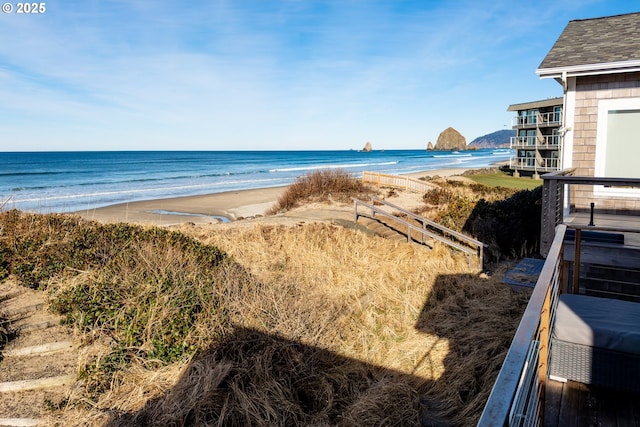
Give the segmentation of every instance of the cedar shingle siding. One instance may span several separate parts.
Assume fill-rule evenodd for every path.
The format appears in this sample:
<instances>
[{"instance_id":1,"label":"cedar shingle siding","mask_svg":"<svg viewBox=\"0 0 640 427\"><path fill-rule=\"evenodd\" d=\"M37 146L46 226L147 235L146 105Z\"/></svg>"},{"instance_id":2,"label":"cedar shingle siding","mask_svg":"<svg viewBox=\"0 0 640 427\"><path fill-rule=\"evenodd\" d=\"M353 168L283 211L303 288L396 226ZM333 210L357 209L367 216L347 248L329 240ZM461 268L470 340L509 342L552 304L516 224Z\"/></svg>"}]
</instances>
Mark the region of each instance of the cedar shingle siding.
<instances>
[{"instance_id":1,"label":"cedar shingle siding","mask_svg":"<svg viewBox=\"0 0 640 427\"><path fill-rule=\"evenodd\" d=\"M566 72L566 96L565 114L569 121L563 124L570 130L570 140L565 140L564 148L571 151L571 164L564 164L563 167L573 167L577 176L595 176L598 112L599 102L603 100L630 98L640 99L640 12L634 13L599 18L570 21L536 71L542 77L550 77L562 82L562 72ZM571 205L575 210L588 210L589 202L596 201L599 210L617 212L632 210L640 211L640 199L636 198L608 196L595 196L592 186L572 186ZM629 139L630 144L638 138L634 136ZM572 120L569 109L573 114Z\"/></svg>"}]
</instances>

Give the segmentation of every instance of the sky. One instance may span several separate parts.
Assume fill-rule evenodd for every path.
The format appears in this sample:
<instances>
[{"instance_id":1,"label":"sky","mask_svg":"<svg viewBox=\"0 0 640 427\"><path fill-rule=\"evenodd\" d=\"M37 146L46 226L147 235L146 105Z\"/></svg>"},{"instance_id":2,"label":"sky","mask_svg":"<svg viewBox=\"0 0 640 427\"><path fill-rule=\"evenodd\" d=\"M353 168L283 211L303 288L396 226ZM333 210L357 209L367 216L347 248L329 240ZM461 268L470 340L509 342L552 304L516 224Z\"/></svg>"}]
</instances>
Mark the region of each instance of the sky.
<instances>
[{"instance_id":1,"label":"sky","mask_svg":"<svg viewBox=\"0 0 640 427\"><path fill-rule=\"evenodd\" d=\"M18 2L1 0L12 13L0 13L0 151L159 150L310 150L361 149L367 141L376 149L423 149L446 128L453 127L469 141L497 130L510 129L514 113L505 111L512 104L562 96L561 86L553 80L541 80L534 72L569 21L640 11L640 0L542 0L530 2L465 0L325 0L219 0L199 1L50 0L43 3L43 13L17 14Z\"/></svg>"}]
</instances>

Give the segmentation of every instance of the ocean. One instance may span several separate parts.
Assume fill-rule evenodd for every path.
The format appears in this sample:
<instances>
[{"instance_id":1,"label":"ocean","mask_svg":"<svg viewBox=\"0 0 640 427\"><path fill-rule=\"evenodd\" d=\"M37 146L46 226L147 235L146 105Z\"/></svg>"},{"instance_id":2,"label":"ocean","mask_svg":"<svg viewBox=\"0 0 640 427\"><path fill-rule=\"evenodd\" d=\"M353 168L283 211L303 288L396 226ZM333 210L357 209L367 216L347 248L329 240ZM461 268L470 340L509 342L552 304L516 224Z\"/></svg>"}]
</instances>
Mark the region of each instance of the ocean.
<instances>
[{"instance_id":1,"label":"ocean","mask_svg":"<svg viewBox=\"0 0 640 427\"><path fill-rule=\"evenodd\" d=\"M364 152L354 150L344 151L120 151L96 152L0 152L0 208L39 212L70 212L101 207L113 204L143 200L206 194L238 190L281 186L290 184L299 176L321 169L342 168L360 177L363 170L394 174L403 174L447 168L478 168L509 159L511 151L507 149L484 149L475 151L445 152L418 150L391 150Z\"/></svg>"}]
</instances>

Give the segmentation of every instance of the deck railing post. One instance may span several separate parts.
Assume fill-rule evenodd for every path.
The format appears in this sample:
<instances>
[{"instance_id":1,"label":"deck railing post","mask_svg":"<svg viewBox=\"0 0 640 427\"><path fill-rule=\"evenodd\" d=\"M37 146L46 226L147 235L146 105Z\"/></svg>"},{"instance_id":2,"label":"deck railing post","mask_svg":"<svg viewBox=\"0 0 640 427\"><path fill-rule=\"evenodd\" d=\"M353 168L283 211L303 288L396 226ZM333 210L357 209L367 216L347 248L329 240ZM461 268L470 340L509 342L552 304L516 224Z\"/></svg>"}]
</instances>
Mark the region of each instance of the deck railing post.
<instances>
[{"instance_id":1,"label":"deck railing post","mask_svg":"<svg viewBox=\"0 0 640 427\"><path fill-rule=\"evenodd\" d=\"M357 223L358 219L358 202L355 198L354 200L354 223Z\"/></svg>"},{"instance_id":2,"label":"deck railing post","mask_svg":"<svg viewBox=\"0 0 640 427\"><path fill-rule=\"evenodd\" d=\"M575 239L574 244L574 258L573 275L573 279L572 294L578 294L579 290L580 261L581 245L581 228L576 228L574 236Z\"/></svg>"},{"instance_id":3,"label":"deck railing post","mask_svg":"<svg viewBox=\"0 0 640 427\"><path fill-rule=\"evenodd\" d=\"M550 339L550 322L551 300L553 285L547 289L547 292L541 312L539 331L540 341L538 372L538 379L541 389L545 390L548 374L549 347ZM544 406L545 394L543 391L540 395L539 410L540 415L539 419L544 419Z\"/></svg>"},{"instance_id":4,"label":"deck railing post","mask_svg":"<svg viewBox=\"0 0 640 427\"><path fill-rule=\"evenodd\" d=\"M541 217L541 231L540 252L543 257L547 257L555 232L555 223L556 201L555 196L557 193L557 188L558 182L554 179L544 179L543 187L542 202L543 211Z\"/></svg>"}]
</instances>

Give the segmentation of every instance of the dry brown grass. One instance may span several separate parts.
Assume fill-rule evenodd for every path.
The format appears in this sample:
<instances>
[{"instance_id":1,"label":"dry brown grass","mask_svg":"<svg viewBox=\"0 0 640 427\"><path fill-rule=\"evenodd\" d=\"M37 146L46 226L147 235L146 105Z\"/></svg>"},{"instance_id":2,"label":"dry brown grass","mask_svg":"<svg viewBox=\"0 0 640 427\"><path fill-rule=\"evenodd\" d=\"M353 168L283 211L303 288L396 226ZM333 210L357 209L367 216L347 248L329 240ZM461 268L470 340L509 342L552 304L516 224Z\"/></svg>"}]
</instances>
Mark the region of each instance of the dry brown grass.
<instances>
[{"instance_id":1,"label":"dry brown grass","mask_svg":"<svg viewBox=\"0 0 640 427\"><path fill-rule=\"evenodd\" d=\"M468 271L467 260L439 247L432 253L421 247L394 242L332 225L313 224L294 227L260 226L253 228L195 228L196 237L227 252L252 277L242 286L231 286L224 296L234 331L219 343L197 354L193 359L157 371L135 364L129 370L117 373L111 390L94 403L96 410L68 413L67 423L79 425L89 422L111 425L386 425L409 426L443 418L453 425L473 425L478 418L527 298L492 279L482 279Z\"/></svg>"},{"instance_id":2,"label":"dry brown grass","mask_svg":"<svg viewBox=\"0 0 640 427\"><path fill-rule=\"evenodd\" d=\"M350 202L350 197L362 197L365 195L373 193L373 190L364 185L361 181L348 172L342 169L328 169L324 170L318 170L311 173L298 177L294 183L288 186L287 190L283 193L277 202L267 213L271 215L294 208L305 202L313 202L324 201L330 198L337 201L344 202Z\"/></svg>"},{"instance_id":3,"label":"dry brown grass","mask_svg":"<svg viewBox=\"0 0 640 427\"><path fill-rule=\"evenodd\" d=\"M162 229L99 225L59 216L43 217L14 214L8 216L1 240L7 271L49 287L53 300L85 334L82 376L65 409L52 413L51 425L305 425L328 426L385 425L416 426L441 419L452 425L473 425L477 421L526 302L526 295L514 293L497 279L480 277L469 270L467 259L438 246L432 251L420 246L396 242L338 226L326 224L301 224L293 226L216 227L184 227L197 240ZM40 271L55 258L57 270ZM68 262L81 267L68 269Z\"/></svg>"}]
</instances>

